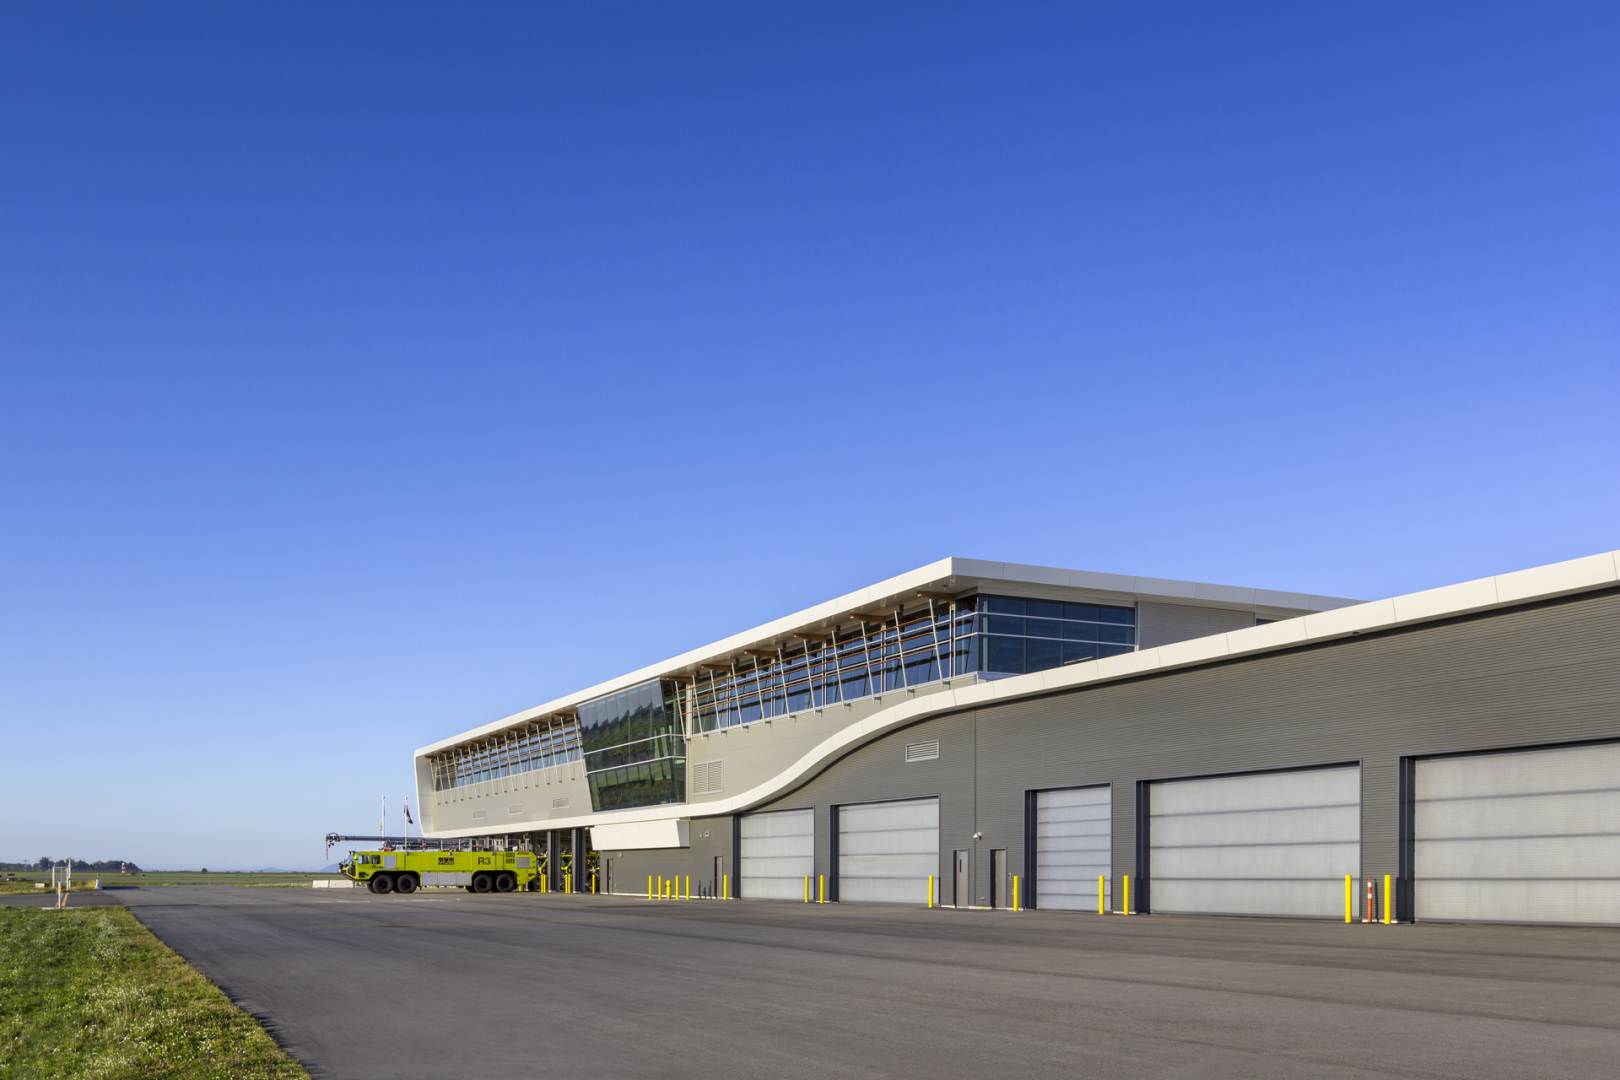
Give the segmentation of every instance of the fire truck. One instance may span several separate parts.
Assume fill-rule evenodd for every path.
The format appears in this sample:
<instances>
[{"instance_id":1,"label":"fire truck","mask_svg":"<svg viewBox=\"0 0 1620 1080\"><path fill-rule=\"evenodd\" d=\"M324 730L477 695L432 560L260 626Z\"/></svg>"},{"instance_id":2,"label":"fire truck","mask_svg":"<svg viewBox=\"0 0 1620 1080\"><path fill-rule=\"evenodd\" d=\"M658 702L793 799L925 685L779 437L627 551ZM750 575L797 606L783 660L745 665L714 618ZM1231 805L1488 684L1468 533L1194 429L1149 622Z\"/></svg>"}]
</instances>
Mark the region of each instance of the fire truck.
<instances>
[{"instance_id":1,"label":"fire truck","mask_svg":"<svg viewBox=\"0 0 1620 1080\"><path fill-rule=\"evenodd\" d=\"M460 850L393 850L386 847L380 850L354 851L337 867L342 874L378 894L398 893L408 895L423 887L460 887L475 893L526 891L539 891L545 869L544 857L529 851Z\"/></svg>"}]
</instances>

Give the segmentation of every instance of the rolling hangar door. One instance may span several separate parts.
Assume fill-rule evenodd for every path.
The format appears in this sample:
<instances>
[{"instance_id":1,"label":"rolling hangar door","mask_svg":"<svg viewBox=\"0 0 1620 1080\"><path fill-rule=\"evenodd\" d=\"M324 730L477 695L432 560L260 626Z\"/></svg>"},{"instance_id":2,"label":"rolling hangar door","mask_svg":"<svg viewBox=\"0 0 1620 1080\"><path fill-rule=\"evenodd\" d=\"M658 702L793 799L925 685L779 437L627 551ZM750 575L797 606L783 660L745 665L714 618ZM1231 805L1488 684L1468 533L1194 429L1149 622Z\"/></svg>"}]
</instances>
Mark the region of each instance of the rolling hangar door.
<instances>
[{"instance_id":1,"label":"rolling hangar door","mask_svg":"<svg viewBox=\"0 0 1620 1080\"><path fill-rule=\"evenodd\" d=\"M766 898L802 900L804 877L814 874L814 813L812 808L741 815L739 819L739 895L747 899Z\"/></svg>"},{"instance_id":2,"label":"rolling hangar door","mask_svg":"<svg viewBox=\"0 0 1620 1080\"><path fill-rule=\"evenodd\" d=\"M1360 767L1351 765L1152 783L1149 796L1149 903L1153 912L1342 917L1344 875L1360 875Z\"/></svg>"},{"instance_id":3,"label":"rolling hangar door","mask_svg":"<svg viewBox=\"0 0 1620 1080\"><path fill-rule=\"evenodd\" d=\"M1098 786L1038 792L1034 793L1035 878L1035 904L1036 908L1096 911L1099 875L1103 878L1104 904L1111 910L1111 788Z\"/></svg>"},{"instance_id":4,"label":"rolling hangar door","mask_svg":"<svg viewBox=\"0 0 1620 1080\"><path fill-rule=\"evenodd\" d=\"M889 802L845 805L837 808L837 896L840 901L865 901L925 903L929 876L938 874L939 834L939 802L938 797Z\"/></svg>"},{"instance_id":5,"label":"rolling hangar door","mask_svg":"<svg viewBox=\"0 0 1620 1080\"><path fill-rule=\"evenodd\" d=\"M1620 744L1606 744L1419 759L1413 767L1412 841L1414 914L1418 919L1620 924Z\"/></svg>"}]
</instances>

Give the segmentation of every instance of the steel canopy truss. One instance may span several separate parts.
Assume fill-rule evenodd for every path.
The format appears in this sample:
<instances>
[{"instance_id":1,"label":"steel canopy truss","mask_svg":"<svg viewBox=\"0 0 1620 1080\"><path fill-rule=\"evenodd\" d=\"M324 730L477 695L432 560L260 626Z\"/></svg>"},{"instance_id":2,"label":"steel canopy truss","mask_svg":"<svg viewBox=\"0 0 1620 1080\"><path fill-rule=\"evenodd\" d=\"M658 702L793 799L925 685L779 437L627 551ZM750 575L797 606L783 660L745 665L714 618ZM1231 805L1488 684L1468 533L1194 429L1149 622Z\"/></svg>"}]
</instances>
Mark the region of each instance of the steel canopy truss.
<instances>
[{"instance_id":1,"label":"steel canopy truss","mask_svg":"<svg viewBox=\"0 0 1620 1080\"><path fill-rule=\"evenodd\" d=\"M541 718L429 756L433 791L441 791L545 768L554 768L583 760L578 717L571 713L560 713Z\"/></svg>"},{"instance_id":2,"label":"steel canopy truss","mask_svg":"<svg viewBox=\"0 0 1620 1080\"><path fill-rule=\"evenodd\" d=\"M967 648L973 637L973 602L922 594L919 604L902 605L888 611L858 612L820 632L795 633L789 643L777 643L772 651L754 648L695 667L680 686L688 736L804 710L899 691L973 671Z\"/></svg>"}]
</instances>

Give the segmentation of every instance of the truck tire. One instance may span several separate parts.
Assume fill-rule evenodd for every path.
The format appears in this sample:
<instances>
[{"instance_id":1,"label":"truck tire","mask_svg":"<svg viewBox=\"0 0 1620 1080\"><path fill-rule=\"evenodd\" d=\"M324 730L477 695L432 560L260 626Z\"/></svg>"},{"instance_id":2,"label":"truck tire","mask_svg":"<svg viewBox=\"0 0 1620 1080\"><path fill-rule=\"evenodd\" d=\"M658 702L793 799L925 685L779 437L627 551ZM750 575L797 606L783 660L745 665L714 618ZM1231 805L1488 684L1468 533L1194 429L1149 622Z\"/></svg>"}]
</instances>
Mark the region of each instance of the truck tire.
<instances>
[{"instance_id":1,"label":"truck tire","mask_svg":"<svg viewBox=\"0 0 1620 1080\"><path fill-rule=\"evenodd\" d=\"M373 892L382 895L392 892L394 887L393 875L388 874L377 874L371 880L371 887Z\"/></svg>"},{"instance_id":2,"label":"truck tire","mask_svg":"<svg viewBox=\"0 0 1620 1080\"><path fill-rule=\"evenodd\" d=\"M517 882L515 874L508 872L500 872L495 879L495 890L504 894L515 890Z\"/></svg>"},{"instance_id":3,"label":"truck tire","mask_svg":"<svg viewBox=\"0 0 1620 1080\"><path fill-rule=\"evenodd\" d=\"M396 878L395 885L396 891L404 896L414 893L418 887L418 880L415 874L403 873Z\"/></svg>"},{"instance_id":4,"label":"truck tire","mask_svg":"<svg viewBox=\"0 0 1620 1080\"><path fill-rule=\"evenodd\" d=\"M490 876L486 873L479 873L474 875L472 882L472 888L475 893L487 893L492 890L493 884Z\"/></svg>"}]
</instances>

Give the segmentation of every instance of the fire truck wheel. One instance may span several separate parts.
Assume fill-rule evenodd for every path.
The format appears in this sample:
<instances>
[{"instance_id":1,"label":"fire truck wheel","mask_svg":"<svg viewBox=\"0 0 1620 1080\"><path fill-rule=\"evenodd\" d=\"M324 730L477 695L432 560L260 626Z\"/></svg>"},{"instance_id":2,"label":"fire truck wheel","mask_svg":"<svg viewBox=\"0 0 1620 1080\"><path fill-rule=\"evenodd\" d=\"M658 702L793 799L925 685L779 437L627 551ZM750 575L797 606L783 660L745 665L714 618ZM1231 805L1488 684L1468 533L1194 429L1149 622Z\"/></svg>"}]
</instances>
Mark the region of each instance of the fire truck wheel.
<instances>
[{"instance_id":1,"label":"fire truck wheel","mask_svg":"<svg viewBox=\"0 0 1620 1080\"><path fill-rule=\"evenodd\" d=\"M503 893L512 892L516 887L517 882L516 877L512 872L502 872L495 878L495 886L496 890Z\"/></svg>"},{"instance_id":2,"label":"fire truck wheel","mask_svg":"<svg viewBox=\"0 0 1620 1080\"><path fill-rule=\"evenodd\" d=\"M492 890L493 884L489 875L484 873L479 873L474 876L472 884L472 888L475 893L487 893Z\"/></svg>"},{"instance_id":3,"label":"fire truck wheel","mask_svg":"<svg viewBox=\"0 0 1620 1080\"><path fill-rule=\"evenodd\" d=\"M371 889L374 893L381 894L386 894L393 891L394 885L393 877L388 874L378 874L371 879Z\"/></svg>"},{"instance_id":4,"label":"fire truck wheel","mask_svg":"<svg viewBox=\"0 0 1620 1080\"><path fill-rule=\"evenodd\" d=\"M400 874L396 880L395 887L396 891L401 894L408 895L415 892L418 886L417 878L412 874Z\"/></svg>"}]
</instances>

